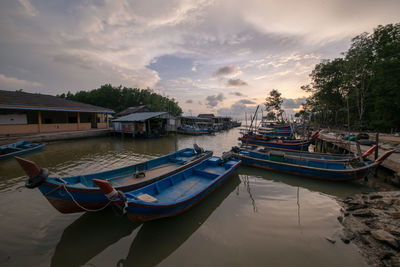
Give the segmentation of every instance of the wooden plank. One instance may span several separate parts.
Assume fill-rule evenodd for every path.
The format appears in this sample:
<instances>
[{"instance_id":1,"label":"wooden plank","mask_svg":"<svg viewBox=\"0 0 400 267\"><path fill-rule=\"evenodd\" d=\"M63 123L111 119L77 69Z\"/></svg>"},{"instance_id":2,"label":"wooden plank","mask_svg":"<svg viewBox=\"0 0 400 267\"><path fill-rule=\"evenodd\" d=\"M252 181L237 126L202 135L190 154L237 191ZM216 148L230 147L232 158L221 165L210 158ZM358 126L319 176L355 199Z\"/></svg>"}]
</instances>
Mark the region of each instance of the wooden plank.
<instances>
[{"instance_id":1,"label":"wooden plank","mask_svg":"<svg viewBox=\"0 0 400 267\"><path fill-rule=\"evenodd\" d=\"M356 142L352 141L342 140L339 136L335 136L330 134L324 133L320 133L318 137L321 141L324 141L329 142L343 148L347 150L349 150L349 148L352 153L357 153L357 149ZM400 154L398 153L394 153L382 163L382 166L391 170L395 172L397 174L396 175L400 176ZM366 152L370 147L371 146L360 145L360 150L361 148L362 153ZM367 156L369 160L374 160L374 155Z\"/></svg>"}]
</instances>

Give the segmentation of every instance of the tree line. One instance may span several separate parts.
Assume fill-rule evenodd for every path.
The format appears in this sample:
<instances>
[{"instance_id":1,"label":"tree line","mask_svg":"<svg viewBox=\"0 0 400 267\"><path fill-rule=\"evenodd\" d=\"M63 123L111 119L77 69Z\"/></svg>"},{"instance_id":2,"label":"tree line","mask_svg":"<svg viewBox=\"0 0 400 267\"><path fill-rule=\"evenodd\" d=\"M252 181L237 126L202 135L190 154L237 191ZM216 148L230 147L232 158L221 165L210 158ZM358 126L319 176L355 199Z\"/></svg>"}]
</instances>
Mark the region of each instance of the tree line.
<instances>
[{"instance_id":1,"label":"tree line","mask_svg":"<svg viewBox=\"0 0 400 267\"><path fill-rule=\"evenodd\" d=\"M120 86L115 87L110 84L104 84L100 88L89 91L79 91L74 94L70 92L57 95L59 97L71 100L107 108L114 110L117 113L129 107L136 106L145 105L153 111L155 112L162 111L168 111L175 116L179 116L182 114L182 110L175 99L166 97L159 94L150 89L129 88Z\"/></svg>"},{"instance_id":2,"label":"tree line","mask_svg":"<svg viewBox=\"0 0 400 267\"><path fill-rule=\"evenodd\" d=\"M342 53L343 57L323 61L315 66L310 75L311 83L303 86L303 90L312 94L303 106L303 110L295 115L311 120L315 124L322 126L340 127L342 126L360 130L374 130L386 132L399 130L400 124L400 23L395 24L379 25L371 34L363 33L352 39L350 48L346 52Z\"/></svg>"}]
</instances>

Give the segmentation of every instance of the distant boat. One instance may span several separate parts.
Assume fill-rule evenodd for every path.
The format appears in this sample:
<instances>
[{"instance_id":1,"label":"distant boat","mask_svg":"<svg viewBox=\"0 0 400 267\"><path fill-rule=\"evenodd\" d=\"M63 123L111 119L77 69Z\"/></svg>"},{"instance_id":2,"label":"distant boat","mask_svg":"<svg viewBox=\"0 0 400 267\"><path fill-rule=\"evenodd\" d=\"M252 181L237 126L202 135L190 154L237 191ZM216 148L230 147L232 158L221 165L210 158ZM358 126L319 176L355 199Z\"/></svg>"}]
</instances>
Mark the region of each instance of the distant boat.
<instances>
[{"instance_id":1,"label":"distant boat","mask_svg":"<svg viewBox=\"0 0 400 267\"><path fill-rule=\"evenodd\" d=\"M237 160L231 160L225 161L218 157L212 157L183 171L136 190L129 191L121 194L116 192L106 180L93 180L113 202L114 204L127 213L128 217L134 221L145 221L177 215L189 209L211 193L225 182L238 168L241 162Z\"/></svg>"},{"instance_id":2,"label":"distant boat","mask_svg":"<svg viewBox=\"0 0 400 267\"><path fill-rule=\"evenodd\" d=\"M46 145L43 143L39 143L35 144L28 141L21 141L14 143L0 146L0 160L27 153L35 151L43 148Z\"/></svg>"},{"instance_id":3,"label":"distant boat","mask_svg":"<svg viewBox=\"0 0 400 267\"><path fill-rule=\"evenodd\" d=\"M269 147L249 146L245 146L241 147L233 147L232 149L235 153L239 153L241 149L255 151L261 153L270 153L274 154L281 153L286 158L306 159L310 159L318 161L339 162L343 162L358 161L360 160L360 156L352 154L341 154L321 153L295 150L278 148ZM361 155L361 156L365 161L368 156L372 154L376 148L376 145Z\"/></svg>"},{"instance_id":4,"label":"distant boat","mask_svg":"<svg viewBox=\"0 0 400 267\"><path fill-rule=\"evenodd\" d=\"M48 177L48 170L39 168L35 163L21 158L15 157L29 177L26 183L26 187L31 188L37 187L52 205L59 211L63 213L71 213L85 211L94 211L102 208L109 203L107 198L97 186L93 183L93 179L100 179L107 181L117 189L123 192L142 187L190 167L212 156L213 151L204 151L195 144L196 149L188 148L157 158L142 163L107 171L83 175L67 177Z\"/></svg>"},{"instance_id":5,"label":"distant boat","mask_svg":"<svg viewBox=\"0 0 400 267\"><path fill-rule=\"evenodd\" d=\"M353 164L350 162L335 162L303 158L296 158L286 157L285 154L278 151L267 153L262 153L243 149L237 153L233 153L233 156L238 159L242 160L243 164L256 167L263 168L275 171L322 180L341 181L361 179L367 176L369 172L378 166L388 157L396 151L394 150L389 151L374 161L356 162Z\"/></svg>"},{"instance_id":6,"label":"distant boat","mask_svg":"<svg viewBox=\"0 0 400 267\"><path fill-rule=\"evenodd\" d=\"M211 129L201 128L189 126L190 125L185 125L177 130L178 133L192 135L197 135L210 134L214 131Z\"/></svg>"},{"instance_id":7,"label":"distant boat","mask_svg":"<svg viewBox=\"0 0 400 267\"><path fill-rule=\"evenodd\" d=\"M258 132L260 135L271 136L288 137L292 135L292 133L290 129L283 129L265 128L260 128L259 127Z\"/></svg>"}]
</instances>

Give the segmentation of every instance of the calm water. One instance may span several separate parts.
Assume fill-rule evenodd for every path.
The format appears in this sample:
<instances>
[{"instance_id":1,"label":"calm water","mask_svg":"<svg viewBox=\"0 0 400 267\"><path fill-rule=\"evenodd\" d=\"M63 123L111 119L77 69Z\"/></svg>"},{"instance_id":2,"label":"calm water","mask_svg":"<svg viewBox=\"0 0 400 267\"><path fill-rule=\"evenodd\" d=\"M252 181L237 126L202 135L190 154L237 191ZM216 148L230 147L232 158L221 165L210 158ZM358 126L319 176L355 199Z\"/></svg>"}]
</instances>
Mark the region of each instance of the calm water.
<instances>
[{"instance_id":1,"label":"calm water","mask_svg":"<svg viewBox=\"0 0 400 267\"><path fill-rule=\"evenodd\" d=\"M197 206L180 216L148 222L143 224L134 223L123 217L117 217L111 209L96 213L60 214L50 205L37 189L31 190L24 187L25 176L14 159L0 162L0 266L217 266L366 266L356 247L352 244L346 245L339 239L343 229L336 219L340 214L340 207L335 199L371 189L366 185L361 182L333 183L310 180L247 167L242 167L232 179ZM111 169L143 161L197 144L214 152L218 156L237 144L238 128L211 136L172 136L151 140L136 140L129 138L111 137L49 143L43 151L25 155L29 159L48 169L55 175L75 175ZM328 242L326 238L338 240L334 245Z\"/></svg>"}]
</instances>

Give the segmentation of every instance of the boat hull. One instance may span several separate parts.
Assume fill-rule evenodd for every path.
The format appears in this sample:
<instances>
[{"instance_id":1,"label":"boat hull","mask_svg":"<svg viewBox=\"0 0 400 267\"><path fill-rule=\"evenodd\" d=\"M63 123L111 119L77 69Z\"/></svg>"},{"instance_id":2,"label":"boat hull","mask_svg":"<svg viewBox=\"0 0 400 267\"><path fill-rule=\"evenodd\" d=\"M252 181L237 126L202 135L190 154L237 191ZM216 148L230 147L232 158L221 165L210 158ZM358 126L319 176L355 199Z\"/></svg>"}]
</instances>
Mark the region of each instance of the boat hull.
<instances>
[{"instance_id":1,"label":"boat hull","mask_svg":"<svg viewBox=\"0 0 400 267\"><path fill-rule=\"evenodd\" d=\"M38 188L52 206L62 213L71 213L82 212L86 210L91 210L95 211L104 207L110 202L100 189L97 187L84 187L80 188L75 186L63 185L65 184L47 178ZM115 189L124 192L142 187L159 180L184 170L212 156L212 152L208 152L203 155L191 161L172 170L160 174L152 178L139 183L128 184L121 186L116 186Z\"/></svg>"},{"instance_id":2,"label":"boat hull","mask_svg":"<svg viewBox=\"0 0 400 267\"><path fill-rule=\"evenodd\" d=\"M247 144L256 145L266 147L279 148L295 150L299 150L308 151L308 149L311 143L311 141L290 142L286 141L279 140L277 141L265 141L260 139L252 138L247 138L243 137L242 139L241 137L242 144L246 145ZM278 142L281 141L283 142Z\"/></svg>"},{"instance_id":3,"label":"boat hull","mask_svg":"<svg viewBox=\"0 0 400 267\"><path fill-rule=\"evenodd\" d=\"M380 164L374 163L367 166L360 168L338 170L340 169L334 169L320 168L287 163L283 162L277 162L272 160L262 159L244 155L239 153L233 153L234 157L240 159L244 165L256 167L289 174L304 177L316 179L320 180L335 181L345 181L361 179L367 176L367 174Z\"/></svg>"},{"instance_id":4,"label":"boat hull","mask_svg":"<svg viewBox=\"0 0 400 267\"><path fill-rule=\"evenodd\" d=\"M240 161L236 161L236 163L226 172L217 179L203 189L202 190L186 200L167 205L156 205L148 204L141 202L128 202L127 215L131 220L136 221L147 221L161 218L174 216L182 213L186 211L194 206L209 195L214 191L224 184L238 169L241 163ZM122 209L122 204L119 204L120 209Z\"/></svg>"}]
</instances>

